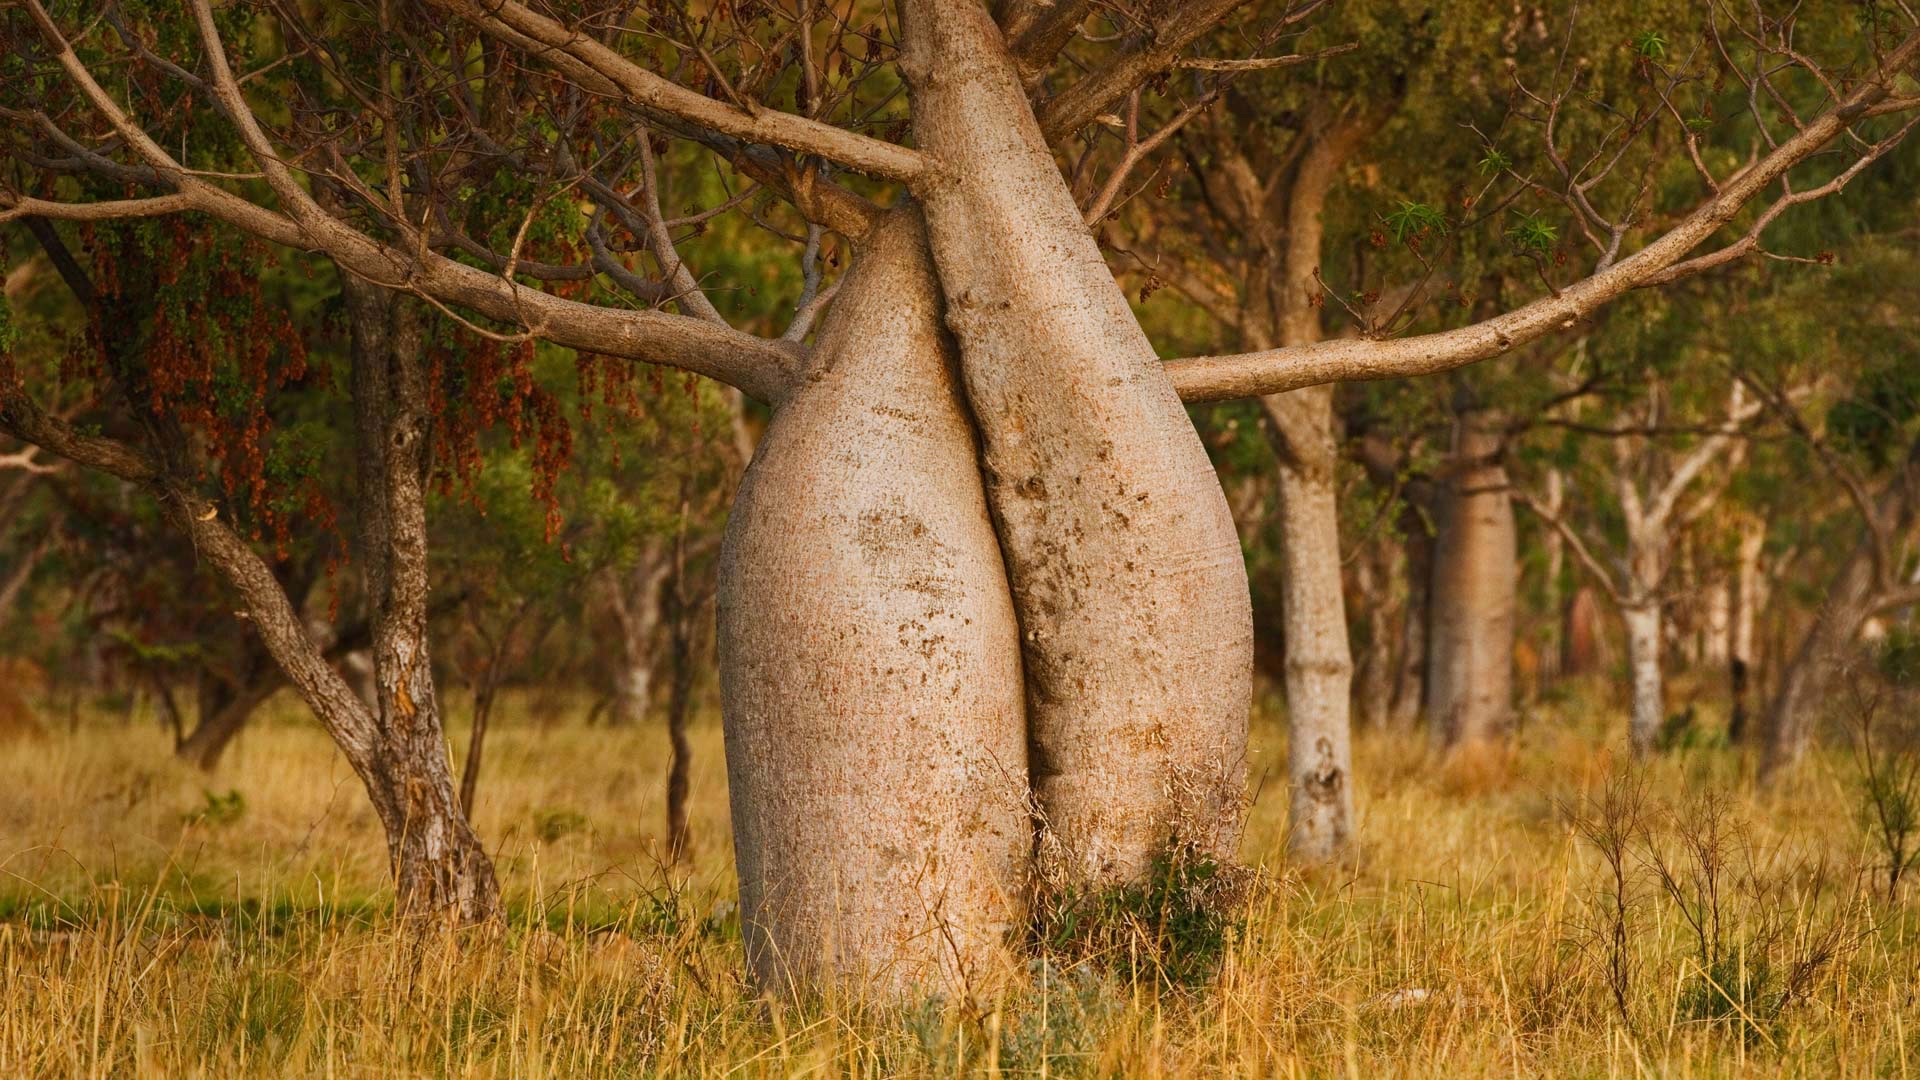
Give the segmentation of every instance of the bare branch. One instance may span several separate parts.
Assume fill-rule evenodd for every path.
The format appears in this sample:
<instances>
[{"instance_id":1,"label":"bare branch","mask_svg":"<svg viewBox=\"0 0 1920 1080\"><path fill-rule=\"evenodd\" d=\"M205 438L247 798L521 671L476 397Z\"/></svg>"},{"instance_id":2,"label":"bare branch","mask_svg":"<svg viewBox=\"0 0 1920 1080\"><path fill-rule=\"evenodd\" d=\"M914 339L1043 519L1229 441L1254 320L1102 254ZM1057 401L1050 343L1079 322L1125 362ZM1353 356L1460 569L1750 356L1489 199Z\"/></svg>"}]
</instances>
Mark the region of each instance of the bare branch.
<instances>
[{"instance_id":1,"label":"bare branch","mask_svg":"<svg viewBox=\"0 0 1920 1080\"><path fill-rule=\"evenodd\" d=\"M873 176L908 182L916 181L925 171L925 159L919 152L799 116L746 104L730 105L685 88L644 69L587 34L569 28L512 0L433 0L439 6L462 17L483 30L546 59L566 57L597 76L603 87L614 88L630 104L658 111L729 137L819 156Z\"/></svg>"},{"instance_id":2,"label":"bare branch","mask_svg":"<svg viewBox=\"0 0 1920 1080\"><path fill-rule=\"evenodd\" d=\"M1169 362L1169 372L1184 401L1218 400L1272 393L1322 383L1434 374L1500 355L1542 336L1579 326L1603 305L1634 289L1674 279L1665 273L1737 215L1744 205L1796 166L1835 140L1889 95L1892 82L1920 56L1920 34L1915 34L1890 53L1879 73L1861 82L1847 100L1819 115L1738 177L1723 182L1722 190L1640 251L1548 296L1502 315L1463 328L1392 341L1344 340L1227 356L1193 358Z\"/></svg>"},{"instance_id":3,"label":"bare branch","mask_svg":"<svg viewBox=\"0 0 1920 1080\"><path fill-rule=\"evenodd\" d=\"M181 201L174 207L202 211L273 243L326 253L345 271L385 287L418 295L440 305L455 304L569 348L681 368L714 378L764 401L779 401L797 371L804 350L790 343L769 341L697 319L651 310L623 311L565 299L447 258L427 248L423 232L417 245L405 248L376 241L322 210L295 182L289 195L292 217L272 211L190 174L136 124L92 76L37 0L26 1L71 81L138 155L176 189ZM239 127L277 189L292 180L243 102L230 97ZM84 216L77 204L39 204L29 212L44 217Z\"/></svg>"},{"instance_id":4,"label":"bare branch","mask_svg":"<svg viewBox=\"0 0 1920 1080\"><path fill-rule=\"evenodd\" d=\"M1511 490L1515 498L1562 536L1594 580L1617 606L1624 606L1621 592L1611 571L1592 553L1576 530L1559 514L1524 488L1514 484Z\"/></svg>"}]
</instances>

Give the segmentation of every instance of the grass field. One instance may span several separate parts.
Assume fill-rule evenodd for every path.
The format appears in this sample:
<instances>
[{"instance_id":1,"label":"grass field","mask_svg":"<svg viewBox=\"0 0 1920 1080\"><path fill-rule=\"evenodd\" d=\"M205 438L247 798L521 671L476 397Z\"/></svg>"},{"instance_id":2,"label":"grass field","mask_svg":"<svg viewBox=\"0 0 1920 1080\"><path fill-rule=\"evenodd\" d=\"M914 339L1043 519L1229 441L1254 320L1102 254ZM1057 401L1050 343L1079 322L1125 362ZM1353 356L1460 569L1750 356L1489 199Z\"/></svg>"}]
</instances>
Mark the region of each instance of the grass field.
<instances>
[{"instance_id":1,"label":"grass field","mask_svg":"<svg viewBox=\"0 0 1920 1080\"><path fill-rule=\"evenodd\" d=\"M1678 752L1641 775L1621 769L1606 737L1619 716L1588 706L1532 710L1510 759L1435 766L1419 744L1371 735L1360 746L1361 853L1353 866L1298 874L1284 863L1283 732L1270 716L1256 722L1258 794L1243 855L1267 874L1232 922L1216 973L1185 987L1110 964L1034 964L1032 976L986 1001L885 1007L849 998L773 1009L743 985L719 733L710 720L695 731L693 867L670 873L657 863L666 740L660 731L537 725L509 714L491 739L476 825L495 851L513 912L505 934L456 941L411 939L388 921L380 832L352 776L321 734L283 704L210 776L174 763L156 725L99 719L0 747L0 1076L1144 1076L1905 1076L1920 1059L1920 948L1911 899L1888 900L1846 755L1819 758L1776 795L1756 797L1739 754L1713 748ZM1618 876L1605 856L1611 833L1620 839ZM1643 803L1629 814L1620 795L1638 784Z\"/></svg>"}]
</instances>

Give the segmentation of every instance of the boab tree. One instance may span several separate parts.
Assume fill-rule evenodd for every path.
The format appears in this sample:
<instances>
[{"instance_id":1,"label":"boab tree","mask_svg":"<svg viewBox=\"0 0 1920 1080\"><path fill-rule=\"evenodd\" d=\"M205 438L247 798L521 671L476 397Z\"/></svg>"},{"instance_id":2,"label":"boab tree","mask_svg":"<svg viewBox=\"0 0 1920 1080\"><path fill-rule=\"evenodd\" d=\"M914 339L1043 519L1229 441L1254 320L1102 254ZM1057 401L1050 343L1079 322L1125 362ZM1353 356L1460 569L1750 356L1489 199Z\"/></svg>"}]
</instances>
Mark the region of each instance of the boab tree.
<instances>
[{"instance_id":1,"label":"boab tree","mask_svg":"<svg viewBox=\"0 0 1920 1080\"><path fill-rule=\"evenodd\" d=\"M1271 55L1193 56L1192 43L1227 20L1244 20L1255 44L1304 21L1318 0L1284 11L1214 0L1134 7L1009 2L996 20L975 0L903 0L882 21L811 5L556 12L507 0L347 8L316 29L276 4L271 25L227 38L247 49L237 72L208 1L126 36L31 0L8 22L23 167L115 171L146 191L89 203L39 185L9 191L3 213L74 219L200 212L274 242L326 253L347 272L565 347L683 368L733 385L777 410L729 527L720 597L721 662L749 957L763 986L862 972L901 986L938 969L957 981L990 970L1032 870L1079 885L1139 876L1170 843L1228 858L1240 833L1251 652L1249 601L1234 525L1182 403L1453 369L1575 325L1619 294L1727 264L1759 249L1764 228L1793 205L1835 191L1896 142L1920 100L1907 78L1920 44L1910 25L1878 24L1824 67L1797 47L1792 20L1707 29L1710 50L1650 81L1657 93L1567 185L1600 252L1587 277L1546 281L1540 298L1472 325L1409 338L1364 337L1161 363L1106 264L1053 154L1136 89L1180 98L1241 70L1285 66ZM531 228L542 207L611 203L652 138L687 137L855 248L855 266L814 346L737 332L688 289L662 290L679 312L569 299L559 291L583 269L619 276L614 244L565 265ZM1608 177L1652 177L1673 146L1698 170L1701 201L1672 228L1644 238L1634 190L1610 213L1594 197ZM1694 152L1712 70L1750 86L1761 142L1733 168ZM207 172L145 128L168 100L238 134L252 168ZM463 192L503 172L524 186L511 229L484 231ZM685 266L650 221L614 222L674 271ZM492 91L539 124L487 127L478 108ZM395 51L359 74L340 71L341 40ZM257 113L249 98L318 68L323 79ZM309 188L316 176L355 194L346 211L320 205ZM1563 78L1536 110L1546 129L1576 93ZM1024 794L1030 787L1041 826L1030 836Z\"/></svg>"}]
</instances>

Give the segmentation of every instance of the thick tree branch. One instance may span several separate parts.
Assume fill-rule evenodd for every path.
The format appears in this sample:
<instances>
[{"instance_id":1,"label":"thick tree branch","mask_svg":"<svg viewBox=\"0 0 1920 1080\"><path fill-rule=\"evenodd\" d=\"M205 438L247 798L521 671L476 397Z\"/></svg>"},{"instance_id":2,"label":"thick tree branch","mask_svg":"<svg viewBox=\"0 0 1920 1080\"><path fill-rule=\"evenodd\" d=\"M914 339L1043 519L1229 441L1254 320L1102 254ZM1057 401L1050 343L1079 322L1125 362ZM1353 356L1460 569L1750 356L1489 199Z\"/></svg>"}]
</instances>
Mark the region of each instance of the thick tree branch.
<instances>
[{"instance_id":1,"label":"thick tree branch","mask_svg":"<svg viewBox=\"0 0 1920 1080\"><path fill-rule=\"evenodd\" d=\"M1160 15L1149 33L1138 36L1105 67L1089 74L1046 103L1037 113L1044 137L1052 144L1094 121L1101 112L1133 90L1174 67L1182 52L1201 36L1215 30L1223 20L1247 0L1188 0L1174 5ZM1275 32L1303 20L1321 7L1327 0L1304 0L1271 29Z\"/></svg>"},{"instance_id":2,"label":"thick tree branch","mask_svg":"<svg viewBox=\"0 0 1920 1080\"><path fill-rule=\"evenodd\" d=\"M71 81L136 154L177 190L178 201L169 210L198 210L276 244L326 254L347 272L383 286L476 311L487 318L523 328L527 334L584 351L676 367L716 379L764 401L779 401L798 369L805 350L790 342L773 342L695 318L650 310L623 311L565 299L440 255L421 244L410 249L378 242L327 213L296 185L288 215L272 211L188 172L151 138L96 81L37 0L28 0L29 8ZM93 220L92 203L53 203L0 193L0 214L12 211L65 220ZM279 171L283 181L290 177L255 123L239 122L270 180Z\"/></svg>"},{"instance_id":3,"label":"thick tree branch","mask_svg":"<svg viewBox=\"0 0 1920 1080\"><path fill-rule=\"evenodd\" d=\"M1814 119L1699 206L1682 221L1641 250L1554 294L1502 315L1463 328L1391 341L1352 339L1227 356L1201 357L1169 362L1169 372L1184 401L1222 400L1277 392L1320 383L1415 376L1441 372L1500 355L1535 339L1580 325L1600 307L1634 289L1673 279L1664 273L1737 216L1743 207L1792 169L1841 136L1888 97L1894 80L1920 57L1920 33L1893 49L1876 75L1861 82L1848 98Z\"/></svg>"},{"instance_id":4,"label":"thick tree branch","mask_svg":"<svg viewBox=\"0 0 1920 1080\"><path fill-rule=\"evenodd\" d=\"M1040 81L1061 51L1072 39L1093 8L1093 0L1034 0L1019 5L1002 27L1021 82L1030 90Z\"/></svg>"}]
</instances>

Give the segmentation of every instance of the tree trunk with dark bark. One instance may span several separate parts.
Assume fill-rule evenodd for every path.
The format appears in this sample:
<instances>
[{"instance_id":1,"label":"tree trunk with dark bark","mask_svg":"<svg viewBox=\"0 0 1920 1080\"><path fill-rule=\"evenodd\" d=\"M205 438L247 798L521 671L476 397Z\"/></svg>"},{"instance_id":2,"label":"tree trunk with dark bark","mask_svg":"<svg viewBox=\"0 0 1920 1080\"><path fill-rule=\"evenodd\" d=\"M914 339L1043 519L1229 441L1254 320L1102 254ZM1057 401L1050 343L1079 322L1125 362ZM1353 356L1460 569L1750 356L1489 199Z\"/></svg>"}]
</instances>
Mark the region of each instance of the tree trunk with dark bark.
<instances>
[{"instance_id":1,"label":"tree trunk with dark bark","mask_svg":"<svg viewBox=\"0 0 1920 1080\"><path fill-rule=\"evenodd\" d=\"M1379 731L1387 728L1389 721L1396 668L1393 644L1393 602L1389 593L1392 569L1391 545L1377 537L1354 563L1354 582L1365 611L1366 647L1356 665L1354 683L1355 725Z\"/></svg>"},{"instance_id":2,"label":"tree trunk with dark bark","mask_svg":"<svg viewBox=\"0 0 1920 1080\"><path fill-rule=\"evenodd\" d=\"M204 771L214 770L234 740L250 718L285 682L276 674L263 674L237 693L229 692L219 695L217 701L210 701L204 693L195 725L175 746L175 755Z\"/></svg>"},{"instance_id":3,"label":"tree trunk with dark bark","mask_svg":"<svg viewBox=\"0 0 1920 1080\"><path fill-rule=\"evenodd\" d=\"M425 499L431 420L419 315L406 300L342 272L352 334L360 550L370 606L377 699L367 788L386 831L401 913L470 922L493 918L499 911L498 886L490 860L463 811L453 783L432 668L427 629L429 581Z\"/></svg>"},{"instance_id":4,"label":"tree trunk with dark bark","mask_svg":"<svg viewBox=\"0 0 1920 1080\"><path fill-rule=\"evenodd\" d=\"M1393 678L1393 691L1389 714L1392 728L1402 732L1411 732L1424 712L1431 612L1432 558L1433 545L1426 516L1412 501L1411 491L1408 505L1401 515L1407 596L1399 635L1398 658Z\"/></svg>"},{"instance_id":5,"label":"tree trunk with dark bark","mask_svg":"<svg viewBox=\"0 0 1920 1080\"><path fill-rule=\"evenodd\" d=\"M686 730L691 717L693 685L697 669L695 626L705 598L696 596L688 575L686 533L687 505L683 498L680 530L675 538L667 610L671 664L667 720L670 749L666 796L667 857L671 864L690 862L693 854L688 809L692 749Z\"/></svg>"}]
</instances>

